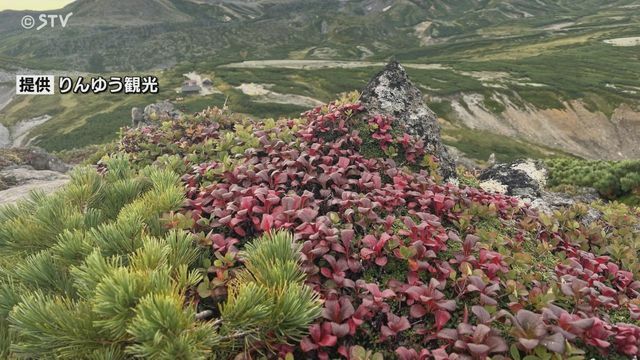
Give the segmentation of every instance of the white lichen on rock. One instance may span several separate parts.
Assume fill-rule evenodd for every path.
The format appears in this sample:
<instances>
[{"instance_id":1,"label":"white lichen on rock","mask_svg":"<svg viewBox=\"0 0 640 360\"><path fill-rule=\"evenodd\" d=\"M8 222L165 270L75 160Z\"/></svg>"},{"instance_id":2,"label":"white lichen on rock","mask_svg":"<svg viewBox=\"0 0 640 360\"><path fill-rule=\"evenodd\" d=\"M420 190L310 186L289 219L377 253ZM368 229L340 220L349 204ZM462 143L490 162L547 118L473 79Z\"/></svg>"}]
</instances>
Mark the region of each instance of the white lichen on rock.
<instances>
[{"instance_id":1,"label":"white lichen on rock","mask_svg":"<svg viewBox=\"0 0 640 360\"><path fill-rule=\"evenodd\" d=\"M520 170L524 172L531 178L537 182L542 189L546 186L547 178L547 172L545 168L539 166L532 160L528 160L517 164L512 169Z\"/></svg>"},{"instance_id":2,"label":"white lichen on rock","mask_svg":"<svg viewBox=\"0 0 640 360\"><path fill-rule=\"evenodd\" d=\"M490 179L482 182L479 185L481 189L487 192L497 193L502 194L506 194L508 191L508 186L494 179Z\"/></svg>"}]
</instances>

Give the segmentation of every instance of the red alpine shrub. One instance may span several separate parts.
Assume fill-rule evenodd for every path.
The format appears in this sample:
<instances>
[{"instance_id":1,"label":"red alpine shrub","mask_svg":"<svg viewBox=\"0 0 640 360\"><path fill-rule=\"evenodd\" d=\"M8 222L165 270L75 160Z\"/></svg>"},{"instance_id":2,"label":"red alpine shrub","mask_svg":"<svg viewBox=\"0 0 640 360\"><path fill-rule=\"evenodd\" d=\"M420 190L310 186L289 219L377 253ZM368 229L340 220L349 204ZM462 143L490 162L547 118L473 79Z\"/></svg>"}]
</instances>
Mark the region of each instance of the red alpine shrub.
<instances>
[{"instance_id":1,"label":"red alpine shrub","mask_svg":"<svg viewBox=\"0 0 640 360\"><path fill-rule=\"evenodd\" d=\"M324 298L324 313L294 350L303 358L348 358L355 344L403 359L479 359L516 352L522 356L544 353L567 357L578 348L589 354L640 356L640 330L637 326L640 284L634 274L605 255L595 255L578 240L587 227L573 226L570 231L541 220L538 214L514 198L489 193L474 188L438 183L427 170L416 168L426 155L422 140L407 134L392 118L383 116L366 117L360 104L331 104L303 113L303 119L280 121L268 130L264 123L238 128L204 114L197 125L174 125L169 135L166 130L137 130L121 144L132 152L145 150L154 156L182 154L193 163L194 158L183 154L209 153L206 147L195 143L225 142L224 156L212 156L183 177L188 199L182 212L194 221L191 227L216 260L208 270L211 293L198 291L201 303L216 304L226 296L220 288L233 277L234 269L242 265L234 257L247 241L271 229L290 229L302 246L302 263L310 286ZM386 156L368 157L363 154L364 147L372 141ZM174 137L168 147L156 146L162 137ZM627 314L629 323L616 323L618 314ZM281 140L290 133L290 141Z\"/></svg>"}]
</instances>

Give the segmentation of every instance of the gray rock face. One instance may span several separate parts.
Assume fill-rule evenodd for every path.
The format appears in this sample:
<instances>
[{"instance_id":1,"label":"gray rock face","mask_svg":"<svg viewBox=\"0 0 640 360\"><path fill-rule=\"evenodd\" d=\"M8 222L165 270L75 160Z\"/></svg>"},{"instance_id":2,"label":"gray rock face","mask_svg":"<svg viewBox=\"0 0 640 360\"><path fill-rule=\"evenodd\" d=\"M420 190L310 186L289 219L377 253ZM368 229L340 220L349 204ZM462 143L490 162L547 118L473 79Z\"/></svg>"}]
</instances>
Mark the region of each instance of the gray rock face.
<instances>
[{"instance_id":1,"label":"gray rock face","mask_svg":"<svg viewBox=\"0 0 640 360\"><path fill-rule=\"evenodd\" d=\"M363 91L361 99L363 104L371 115L380 114L393 116L398 121L402 122L406 127L407 134L422 137L427 152L438 158L440 175L445 179L456 179L455 163L445 147L441 141L440 130L437 120L437 116L425 105L422 94L418 88L410 81L405 70L398 62L392 61L370 81Z\"/></svg>"},{"instance_id":2,"label":"gray rock face","mask_svg":"<svg viewBox=\"0 0 640 360\"><path fill-rule=\"evenodd\" d=\"M136 107L132 108L132 127L138 127L150 124L154 121L162 121L176 119L180 117L183 114L175 108L174 104L167 100L164 101L147 105L143 110Z\"/></svg>"},{"instance_id":3,"label":"gray rock face","mask_svg":"<svg viewBox=\"0 0 640 360\"><path fill-rule=\"evenodd\" d=\"M25 197L33 190L42 191L46 193L50 193L64 185L69 181L69 177L64 173L70 170L71 167L63 162L55 156L47 153L45 150L35 147L29 148L17 148L9 150L4 150L4 154L0 154L0 205L5 204L12 203Z\"/></svg>"},{"instance_id":4,"label":"gray rock face","mask_svg":"<svg viewBox=\"0 0 640 360\"><path fill-rule=\"evenodd\" d=\"M33 191L41 191L47 194L51 193L63 186L70 181L68 176L59 172L48 170L37 170L29 166L20 166L0 171L0 185L6 184L11 186L7 189L0 188L0 205L12 203L26 197Z\"/></svg>"},{"instance_id":5,"label":"gray rock face","mask_svg":"<svg viewBox=\"0 0 640 360\"><path fill-rule=\"evenodd\" d=\"M594 190L585 189L581 194L570 194L544 191L541 191L540 197L531 201L531 207L543 212L551 212L554 210L570 207L577 203L582 203L589 204L599 199L598 193ZM588 214L582 219L583 224L586 226L600 219L603 214L594 208L590 207L588 210Z\"/></svg>"},{"instance_id":6,"label":"gray rock face","mask_svg":"<svg viewBox=\"0 0 640 360\"><path fill-rule=\"evenodd\" d=\"M0 123L0 148L9 147L11 144L11 135L9 129L4 126Z\"/></svg>"}]
</instances>

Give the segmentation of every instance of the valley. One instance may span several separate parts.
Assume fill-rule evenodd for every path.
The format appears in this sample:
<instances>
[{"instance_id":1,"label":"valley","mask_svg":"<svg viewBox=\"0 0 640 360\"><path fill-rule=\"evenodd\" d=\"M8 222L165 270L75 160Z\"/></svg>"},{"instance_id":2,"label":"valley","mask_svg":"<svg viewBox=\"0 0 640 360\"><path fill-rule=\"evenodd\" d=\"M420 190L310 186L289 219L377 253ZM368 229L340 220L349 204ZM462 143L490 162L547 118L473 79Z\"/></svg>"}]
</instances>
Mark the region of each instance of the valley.
<instances>
[{"instance_id":1,"label":"valley","mask_svg":"<svg viewBox=\"0 0 640 360\"><path fill-rule=\"evenodd\" d=\"M634 12L635 1L604 1L590 0L578 3L560 0L486 2L477 0L464 0L452 7L445 1L282 1L235 1L137 0L129 4L129 10L106 10L109 2L78 0L66 9L74 12L69 29L44 33L25 33L12 28L9 21L22 13L0 13L4 26L0 28L0 68L16 66L44 71L72 69L92 73L125 75L143 72L159 76L161 93L153 96L100 95L37 97L18 97L0 111L0 122L8 128L22 121L48 115L52 119L29 130L26 139L49 150L59 151L115 139L120 127L130 124L130 109L167 99L187 113L225 104L232 111L254 117L297 116L312 105L333 100L340 93L358 89L393 56L402 63L444 125L445 140L471 157L484 161L491 152L505 160L527 155L550 156L561 152L592 159L620 159L640 156L637 144L640 139L640 65L635 39L640 35L640 16ZM185 96L176 92L192 71L213 81L211 92ZM103 14L122 26L112 27L89 21L91 14ZM514 153L505 150L499 143L505 136L519 143ZM477 141L488 136L494 141ZM138 22L128 14L137 14Z\"/></svg>"}]
</instances>

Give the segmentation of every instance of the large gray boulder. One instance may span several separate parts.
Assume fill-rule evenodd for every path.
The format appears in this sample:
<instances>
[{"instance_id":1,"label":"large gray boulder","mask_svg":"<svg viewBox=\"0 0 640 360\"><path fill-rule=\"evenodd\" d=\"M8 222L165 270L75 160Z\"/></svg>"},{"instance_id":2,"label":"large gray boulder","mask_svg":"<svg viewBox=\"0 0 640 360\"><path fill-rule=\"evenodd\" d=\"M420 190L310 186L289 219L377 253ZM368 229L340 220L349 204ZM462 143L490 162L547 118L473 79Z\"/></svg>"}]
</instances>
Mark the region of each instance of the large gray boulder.
<instances>
[{"instance_id":1,"label":"large gray boulder","mask_svg":"<svg viewBox=\"0 0 640 360\"><path fill-rule=\"evenodd\" d=\"M33 191L39 191L48 194L58 189L70 181L70 177L64 173L68 171L72 168L54 155L48 153L43 149L36 147L30 147L26 148L0 149L0 205L12 203L26 197Z\"/></svg>"},{"instance_id":2,"label":"large gray boulder","mask_svg":"<svg viewBox=\"0 0 640 360\"><path fill-rule=\"evenodd\" d=\"M535 199L531 202L531 207L543 212L547 212L548 213L558 209L567 208L579 203L590 204L600 199L595 189L584 188L580 192L571 194L558 192L551 192L543 190L539 198ZM593 222L600 219L603 215L601 211L589 206L587 215L582 218L582 222L587 226Z\"/></svg>"},{"instance_id":3,"label":"large gray boulder","mask_svg":"<svg viewBox=\"0 0 640 360\"><path fill-rule=\"evenodd\" d=\"M599 199L597 192L593 189L584 188L577 193L571 193L551 192L546 189L548 171L542 162L528 159L524 159L508 163L495 164L482 171L478 178L482 189L489 192L499 193L516 197L529 204L533 208L543 212L551 212L555 210L569 207L577 203L584 203L589 204ZM597 217L598 211L590 207L589 212L589 217ZM592 223L593 220L586 220Z\"/></svg>"},{"instance_id":4,"label":"large gray boulder","mask_svg":"<svg viewBox=\"0 0 640 360\"><path fill-rule=\"evenodd\" d=\"M65 164L61 159L54 155L47 152L43 148L33 147L26 147L6 149L0 149L0 171L6 168L24 165L29 166L35 170L49 170L61 173L65 173L71 169L70 165Z\"/></svg>"},{"instance_id":5,"label":"large gray boulder","mask_svg":"<svg viewBox=\"0 0 640 360\"><path fill-rule=\"evenodd\" d=\"M141 109L137 107L133 107L131 112L132 122L132 127L139 127L148 125L156 121L176 120L183 114L175 108L174 104L167 100L164 101L150 104Z\"/></svg>"},{"instance_id":6,"label":"large gray boulder","mask_svg":"<svg viewBox=\"0 0 640 360\"><path fill-rule=\"evenodd\" d=\"M547 178L547 170L541 163L531 160L519 160L511 163L504 163L496 164L484 170L478 178L481 182L480 187L487 191L500 193L532 201L541 197L541 193L546 184Z\"/></svg>"},{"instance_id":7,"label":"large gray boulder","mask_svg":"<svg viewBox=\"0 0 640 360\"><path fill-rule=\"evenodd\" d=\"M406 126L406 131L411 135L418 136L423 139L426 151L438 158L440 175L446 180L455 179L456 175L455 163L442 142L436 114L425 105L422 93L410 80L404 68L397 61L392 61L367 84L362 93L361 100L370 115L380 114L392 116Z\"/></svg>"}]
</instances>

